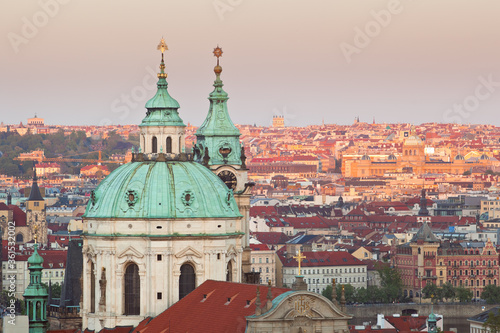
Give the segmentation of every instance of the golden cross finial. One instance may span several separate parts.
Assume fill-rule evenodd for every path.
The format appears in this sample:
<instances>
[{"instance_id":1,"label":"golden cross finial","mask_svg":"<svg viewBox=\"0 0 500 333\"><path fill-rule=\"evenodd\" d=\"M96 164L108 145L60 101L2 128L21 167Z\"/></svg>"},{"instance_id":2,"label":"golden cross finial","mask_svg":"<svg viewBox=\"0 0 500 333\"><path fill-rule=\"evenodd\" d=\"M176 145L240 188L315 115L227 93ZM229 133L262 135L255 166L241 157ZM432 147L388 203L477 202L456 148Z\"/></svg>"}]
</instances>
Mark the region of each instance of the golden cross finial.
<instances>
[{"instance_id":1,"label":"golden cross finial","mask_svg":"<svg viewBox=\"0 0 500 333\"><path fill-rule=\"evenodd\" d=\"M299 255L292 257L297 260L298 264L298 274L300 277L301 273L301 264L302 260L306 258L306 256L301 253L300 249L299 247L298 254Z\"/></svg>"}]
</instances>

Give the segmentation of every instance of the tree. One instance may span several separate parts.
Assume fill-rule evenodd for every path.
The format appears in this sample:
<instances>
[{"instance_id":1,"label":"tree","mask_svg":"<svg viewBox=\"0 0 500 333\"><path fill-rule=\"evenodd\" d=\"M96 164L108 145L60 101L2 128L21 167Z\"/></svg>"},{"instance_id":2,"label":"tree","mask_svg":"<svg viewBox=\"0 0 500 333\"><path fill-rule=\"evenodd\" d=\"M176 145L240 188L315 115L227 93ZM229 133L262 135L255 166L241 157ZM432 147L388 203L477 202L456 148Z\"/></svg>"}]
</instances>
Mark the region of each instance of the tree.
<instances>
[{"instance_id":1,"label":"tree","mask_svg":"<svg viewBox=\"0 0 500 333\"><path fill-rule=\"evenodd\" d=\"M390 266L385 266L377 270L380 276L381 281L381 285L383 292L385 302L390 303L396 301L400 299L402 294L402 281L400 272L398 269L389 267Z\"/></svg>"},{"instance_id":2,"label":"tree","mask_svg":"<svg viewBox=\"0 0 500 333\"><path fill-rule=\"evenodd\" d=\"M489 304L493 304L500 303L500 287L498 287L494 285L487 285L483 290L481 297L483 299Z\"/></svg>"},{"instance_id":3,"label":"tree","mask_svg":"<svg viewBox=\"0 0 500 333\"><path fill-rule=\"evenodd\" d=\"M453 299L454 299L456 295L456 291L455 289L450 282L448 282L444 284L441 289L441 298L444 298L448 300Z\"/></svg>"},{"instance_id":4,"label":"tree","mask_svg":"<svg viewBox=\"0 0 500 333\"><path fill-rule=\"evenodd\" d=\"M325 289L325 290L322 291L322 295L326 298L330 300L331 300L333 288L332 285L328 285Z\"/></svg>"},{"instance_id":5,"label":"tree","mask_svg":"<svg viewBox=\"0 0 500 333\"><path fill-rule=\"evenodd\" d=\"M462 287L457 287L456 289L455 287L456 296L459 300L461 302L469 302L472 298L472 291Z\"/></svg>"},{"instance_id":6,"label":"tree","mask_svg":"<svg viewBox=\"0 0 500 333\"><path fill-rule=\"evenodd\" d=\"M484 327L488 329L490 333L500 333L500 314L498 311L495 315L492 310L492 312L489 312L488 317L488 318L485 322Z\"/></svg>"},{"instance_id":7,"label":"tree","mask_svg":"<svg viewBox=\"0 0 500 333\"><path fill-rule=\"evenodd\" d=\"M61 296L62 286L58 283L53 283L55 284L51 284L51 288L52 298L60 298ZM42 283L42 284L46 289L48 293L49 291L49 287L46 283Z\"/></svg>"},{"instance_id":8,"label":"tree","mask_svg":"<svg viewBox=\"0 0 500 333\"><path fill-rule=\"evenodd\" d=\"M428 283L422 290L422 292L424 295L423 297L427 299L427 298L431 298L432 300L437 299L439 299L441 293L439 289L436 285L432 283Z\"/></svg>"},{"instance_id":9,"label":"tree","mask_svg":"<svg viewBox=\"0 0 500 333\"><path fill-rule=\"evenodd\" d=\"M370 297L367 290L363 287L356 289L355 298L357 303L366 303L369 301Z\"/></svg>"}]
</instances>

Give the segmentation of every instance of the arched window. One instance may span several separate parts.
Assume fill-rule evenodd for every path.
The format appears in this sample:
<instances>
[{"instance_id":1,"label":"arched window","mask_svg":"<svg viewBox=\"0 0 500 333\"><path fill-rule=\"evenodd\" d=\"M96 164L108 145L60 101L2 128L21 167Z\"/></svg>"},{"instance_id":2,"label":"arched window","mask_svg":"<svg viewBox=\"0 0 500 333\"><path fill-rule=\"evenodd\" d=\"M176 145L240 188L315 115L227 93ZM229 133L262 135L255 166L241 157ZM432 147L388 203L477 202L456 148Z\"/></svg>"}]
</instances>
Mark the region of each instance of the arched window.
<instances>
[{"instance_id":1,"label":"arched window","mask_svg":"<svg viewBox=\"0 0 500 333\"><path fill-rule=\"evenodd\" d=\"M140 315L140 283L139 270L137 264L131 264L127 266L125 273L125 289L124 287L125 295L125 315Z\"/></svg>"},{"instance_id":2,"label":"arched window","mask_svg":"<svg viewBox=\"0 0 500 333\"><path fill-rule=\"evenodd\" d=\"M179 136L179 147L178 145L179 149L179 153L183 152L182 151L182 138L183 137Z\"/></svg>"},{"instance_id":3,"label":"arched window","mask_svg":"<svg viewBox=\"0 0 500 333\"><path fill-rule=\"evenodd\" d=\"M23 236L20 232L20 234L16 235L16 242L19 243L23 243Z\"/></svg>"},{"instance_id":4,"label":"arched window","mask_svg":"<svg viewBox=\"0 0 500 333\"><path fill-rule=\"evenodd\" d=\"M232 282L232 263L230 260L227 265L226 280L226 281L231 282Z\"/></svg>"},{"instance_id":5,"label":"arched window","mask_svg":"<svg viewBox=\"0 0 500 333\"><path fill-rule=\"evenodd\" d=\"M189 264L183 264L180 269L181 274L179 278L179 300L181 299L187 295L192 291L195 289L196 274L195 274L193 266Z\"/></svg>"},{"instance_id":6,"label":"arched window","mask_svg":"<svg viewBox=\"0 0 500 333\"><path fill-rule=\"evenodd\" d=\"M91 262L90 269L90 313L94 313L95 311L95 271L93 262Z\"/></svg>"},{"instance_id":7,"label":"arched window","mask_svg":"<svg viewBox=\"0 0 500 333\"><path fill-rule=\"evenodd\" d=\"M167 136L166 143L166 153L172 153L172 140L170 136L168 138Z\"/></svg>"},{"instance_id":8,"label":"arched window","mask_svg":"<svg viewBox=\"0 0 500 333\"><path fill-rule=\"evenodd\" d=\"M152 141L152 153L157 153L157 140L156 136L153 136Z\"/></svg>"}]
</instances>

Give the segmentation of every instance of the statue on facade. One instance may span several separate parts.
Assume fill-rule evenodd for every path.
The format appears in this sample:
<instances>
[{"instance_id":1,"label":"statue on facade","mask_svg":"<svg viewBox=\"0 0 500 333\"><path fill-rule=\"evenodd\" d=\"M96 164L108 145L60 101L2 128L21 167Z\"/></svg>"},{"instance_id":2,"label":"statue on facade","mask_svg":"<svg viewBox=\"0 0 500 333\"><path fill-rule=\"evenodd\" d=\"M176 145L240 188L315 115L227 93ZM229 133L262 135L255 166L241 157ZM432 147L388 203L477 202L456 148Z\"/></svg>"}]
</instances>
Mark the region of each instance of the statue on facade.
<instances>
[{"instance_id":1,"label":"statue on facade","mask_svg":"<svg viewBox=\"0 0 500 333\"><path fill-rule=\"evenodd\" d=\"M210 158L208 150L208 148L206 147L204 152L203 161L203 165L207 167L208 167L208 165Z\"/></svg>"},{"instance_id":2,"label":"statue on facade","mask_svg":"<svg viewBox=\"0 0 500 333\"><path fill-rule=\"evenodd\" d=\"M100 289L101 297L100 295L99 305L99 309L101 312L105 312L106 310L106 286L107 282L106 277L106 269L103 267L102 269L101 278L99 281Z\"/></svg>"},{"instance_id":3,"label":"statue on facade","mask_svg":"<svg viewBox=\"0 0 500 333\"><path fill-rule=\"evenodd\" d=\"M246 169L246 160L247 158L245 154L245 149L243 145L242 144L241 151L241 160L242 166L240 166L244 169Z\"/></svg>"}]
</instances>

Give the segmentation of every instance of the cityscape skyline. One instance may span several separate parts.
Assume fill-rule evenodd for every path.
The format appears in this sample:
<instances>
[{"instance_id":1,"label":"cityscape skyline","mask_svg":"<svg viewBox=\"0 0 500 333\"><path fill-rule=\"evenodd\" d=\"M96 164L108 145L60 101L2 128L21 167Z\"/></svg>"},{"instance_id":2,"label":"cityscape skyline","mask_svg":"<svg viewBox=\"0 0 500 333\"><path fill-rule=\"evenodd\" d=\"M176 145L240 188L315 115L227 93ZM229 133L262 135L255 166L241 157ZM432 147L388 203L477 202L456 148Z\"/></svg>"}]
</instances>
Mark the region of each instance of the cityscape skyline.
<instances>
[{"instance_id":1,"label":"cityscape skyline","mask_svg":"<svg viewBox=\"0 0 500 333\"><path fill-rule=\"evenodd\" d=\"M284 115L288 126L302 126L322 123L351 124L358 115L361 121L383 123L415 123L440 122L477 123L500 125L494 118L500 102L500 69L497 61L500 51L491 41L500 38L494 15L500 4L443 1L438 5L419 2L377 1L368 4L331 2L305 3L300 1L268 3L218 0L200 2L196 8L181 2L139 4L124 2L120 8L91 1L83 3L55 0L44 2L9 3L8 14L0 24L5 37L1 43L5 60L2 64L2 121L7 124L31 117L36 113L50 124L77 125L138 124L145 114L144 105L154 94L160 56L155 47L163 34L169 49L165 56L170 93L181 105L180 114L184 122L199 126L208 108L207 98L212 88L215 59L211 52L218 44L225 51L221 59L222 77L230 99L228 105L233 122L241 124L271 125L272 115Z\"/></svg>"}]
</instances>

